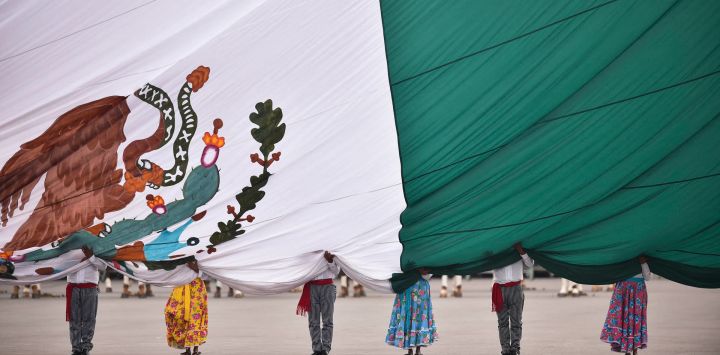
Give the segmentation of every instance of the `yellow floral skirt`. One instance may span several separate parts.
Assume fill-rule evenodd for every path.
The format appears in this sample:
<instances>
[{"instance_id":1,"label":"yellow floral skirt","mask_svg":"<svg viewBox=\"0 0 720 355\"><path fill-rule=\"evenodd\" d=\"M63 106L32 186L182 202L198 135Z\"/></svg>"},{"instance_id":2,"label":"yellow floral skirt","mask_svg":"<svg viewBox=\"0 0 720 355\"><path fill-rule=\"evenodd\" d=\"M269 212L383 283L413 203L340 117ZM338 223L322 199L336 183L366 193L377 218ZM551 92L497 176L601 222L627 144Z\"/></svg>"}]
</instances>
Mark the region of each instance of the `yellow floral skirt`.
<instances>
[{"instance_id":1,"label":"yellow floral skirt","mask_svg":"<svg viewBox=\"0 0 720 355\"><path fill-rule=\"evenodd\" d=\"M167 329L167 340L170 347L181 349L188 347L198 346L206 342L208 329L208 317L207 294L204 282L200 278L196 278L189 284L182 286L176 287L173 291L165 307L165 317Z\"/></svg>"}]
</instances>

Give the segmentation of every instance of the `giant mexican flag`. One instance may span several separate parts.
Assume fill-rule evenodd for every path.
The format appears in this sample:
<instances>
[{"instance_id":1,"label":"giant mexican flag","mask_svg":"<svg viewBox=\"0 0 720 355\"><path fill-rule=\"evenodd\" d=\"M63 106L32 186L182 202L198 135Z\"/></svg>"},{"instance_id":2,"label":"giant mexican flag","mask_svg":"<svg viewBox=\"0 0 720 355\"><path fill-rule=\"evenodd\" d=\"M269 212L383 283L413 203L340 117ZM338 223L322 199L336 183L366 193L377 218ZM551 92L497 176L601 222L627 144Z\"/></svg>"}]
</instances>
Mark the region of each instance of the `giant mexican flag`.
<instances>
[{"instance_id":1,"label":"giant mexican flag","mask_svg":"<svg viewBox=\"0 0 720 355\"><path fill-rule=\"evenodd\" d=\"M556 274L584 283L609 283L639 273L638 255L648 256L653 272L693 287L720 287L720 42L720 3L707 1L329 1L274 1L7 2L0 5L0 70L5 88L0 96L0 205L0 274L3 282L27 283L60 278L86 264L83 246L116 270L159 285L180 285L196 276L184 263L196 258L202 273L250 293L280 293L310 280L325 267L322 252L329 249L349 276L379 291L397 291L415 280L419 266L436 273L465 274L488 270L518 259L511 246L520 241L539 264Z\"/></svg>"}]
</instances>

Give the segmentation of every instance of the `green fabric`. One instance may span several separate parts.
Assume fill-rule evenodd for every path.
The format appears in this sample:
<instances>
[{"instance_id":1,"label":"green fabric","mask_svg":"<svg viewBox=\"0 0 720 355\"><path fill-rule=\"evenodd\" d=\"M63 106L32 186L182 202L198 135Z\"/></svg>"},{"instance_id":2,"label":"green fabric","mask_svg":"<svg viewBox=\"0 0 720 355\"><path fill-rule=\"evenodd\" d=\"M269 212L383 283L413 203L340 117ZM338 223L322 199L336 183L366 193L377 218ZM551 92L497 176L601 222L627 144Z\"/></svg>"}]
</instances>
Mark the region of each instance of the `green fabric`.
<instances>
[{"instance_id":1,"label":"green fabric","mask_svg":"<svg viewBox=\"0 0 720 355\"><path fill-rule=\"evenodd\" d=\"M423 266L434 272L466 274L492 269L517 259L511 245L520 241L537 261L552 272L585 283L609 283L638 273L637 255L650 257L652 271L681 283L701 287L720 287L720 113L720 1L574 1L382 1L381 8L407 207L401 217L402 267L405 272ZM392 280L397 289L404 277L399 275Z\"/></svg>"}]
</instances>

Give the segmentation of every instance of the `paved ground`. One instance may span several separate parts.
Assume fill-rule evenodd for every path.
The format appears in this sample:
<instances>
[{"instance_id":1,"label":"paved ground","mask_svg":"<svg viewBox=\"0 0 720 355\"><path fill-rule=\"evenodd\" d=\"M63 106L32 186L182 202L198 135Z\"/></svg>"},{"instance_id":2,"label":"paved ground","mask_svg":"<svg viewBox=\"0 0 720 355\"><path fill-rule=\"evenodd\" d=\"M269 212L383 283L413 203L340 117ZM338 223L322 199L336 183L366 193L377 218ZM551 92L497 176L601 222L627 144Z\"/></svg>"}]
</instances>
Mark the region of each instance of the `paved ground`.
<instances>
[{"instance_id":1,"label":"paved ground","mask_svg":"<svg viewBox=\"0 0 720 355\"><path fill-rule=\"evenodd\" d=\"M247 354L251 355L288 354L310 354L306 319L294 315L298 294L289 293L270 297L249 296L243 299L210 299L210 332L208 343L202 348L203 354ZM610 296L607 292L592 294L586 297L558 299L555 295L560 281L556 279L537 279L527 284L537 289L527 291L524 319L523 355L566 354L610 354L609 347L598 340ZM654 280L649 283L649 348L640 354L720 354L720 291L691 288L663 280ZM163 309L169 290L160 288L153 299L121 299L117 293L101 295L94 355L142 354L146 355L179 353L165 345ZM440 336L439 341L424 352L429 355L499 354L495 315L490 312L489 279L475 279L465 283L465 297L461 299L441 299L436 296L440 281L433 279L433 300ZM30 355L69 354L68 330L64 318L64 298L54 298L10 300L9 287L3 284L0 288L0 304L2 328L0 332L0 354ZM393 296L369 292L368 297L339 299L336 304L334 355L378 354L403 354L400 350L384 345L384 339ZM56 282L44 285L44 292L64 293L64 283Z\"/></svg>"}]
</instances>

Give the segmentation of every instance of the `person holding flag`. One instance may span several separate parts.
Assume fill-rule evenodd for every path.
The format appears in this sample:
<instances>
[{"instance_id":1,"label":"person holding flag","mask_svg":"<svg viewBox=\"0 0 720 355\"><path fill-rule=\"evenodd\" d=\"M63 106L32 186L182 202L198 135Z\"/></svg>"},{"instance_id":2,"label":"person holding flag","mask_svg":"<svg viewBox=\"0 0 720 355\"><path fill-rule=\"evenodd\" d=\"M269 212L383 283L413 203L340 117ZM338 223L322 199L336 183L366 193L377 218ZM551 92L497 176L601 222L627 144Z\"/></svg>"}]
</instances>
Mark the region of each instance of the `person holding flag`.
<instances>
[{"instance_id":1,"label":"person holding flag","mask_svg":"<svg viewBox=\"0 0 720 355\"><path fill-rule=\"evenodd\" d=\"M98 294L99 270L105 270L106 266L103 262L94 256L92 251L89 247L85 246L81 249L85 255L83 261L87 260L89 264L80 269L67 275L66 300L66 319L69 323L69 331L73 355L88 355L93 347L92 341L95 328L98 303Z\"/></svg>"},{"instance_id":2,"label":"person holding flag","mask_svg":"<svg viewBox=\"0 0 720 355\"><path fill-rule=\"evenodd\" d=\"M184 349L183 355L200 355L199 347L206 342L208 334L208 313L207 292L204 281L198 276L188 284L174 288L165 306L166 338L169 347L177 349ZM192 260L185 265L199 275L199 268L196 260Z\"/></svg>"},{"instance_id":3,"label":"person holding flag","mask_svg":"<svg viewBox=\"0 0 720 355\"><path fill-rule=\"evenodd\" d=\"M297 307L296 313L302 316L309 314L308 320L313 352L312 355L328 355L331 349L333 330L333 321L334 305L336 298L336 287L333 282L340 272L340 267L335 263L334 259L335 255L325 250L324 257L327 262L327 268L318 275L312 281L308 282L304 285L300 300Z\"/></svg>"},{"instance_id":4,"label":"person holding flag","mask_svg":"<svg viewBox=\"0 0 720 355\"><path fill-rule=\"evenodd\" d=\"M528 256L520 243L517 243L513 246L520 255L521 259L509 265L499 268L493 270L492 305L492 311L497 313L499 336L503 355L520 355L520 342L522 334L522 315L524 303L524 295L522 286L523 274L523 267L529 267L534 265L534 260Z\"/></svg>"}]
</instances>

